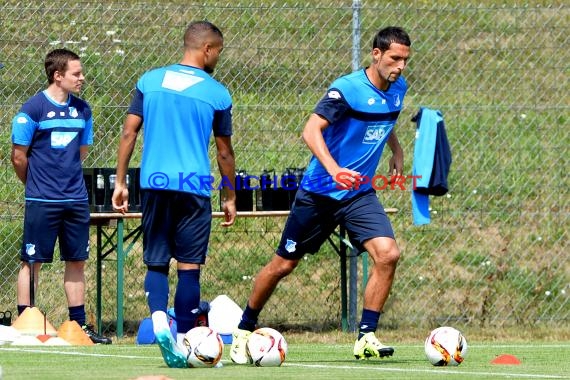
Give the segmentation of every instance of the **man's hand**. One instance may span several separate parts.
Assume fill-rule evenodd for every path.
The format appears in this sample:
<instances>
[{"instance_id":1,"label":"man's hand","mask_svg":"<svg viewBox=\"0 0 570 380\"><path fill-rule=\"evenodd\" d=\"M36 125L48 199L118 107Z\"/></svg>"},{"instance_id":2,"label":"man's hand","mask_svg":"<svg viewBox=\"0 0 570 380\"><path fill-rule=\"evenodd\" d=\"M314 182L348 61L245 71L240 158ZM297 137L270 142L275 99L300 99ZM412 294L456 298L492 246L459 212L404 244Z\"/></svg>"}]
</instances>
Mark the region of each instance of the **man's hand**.
<instances>
[{"instance_id":1,"label":"man's hand","mask_svg":"<svg viewBox=\"0 0 570 380\"><path fill-rule=\"evenodd\" d=\"M222 202L222 210L224 213L224 220L221 224L221 226L226 227L228 227L234 224L236 216L236 209L235 200L225 200L223 201Z\"/></svg>"},{"instance_id":2,"label":"man's hand","mask_svg":"<svg viewBox=\"0 0 570 380\"><path fill-rule=\"evenodd\" d=\"M114 191L112 197L112 205L114 210L124 214L128 211L128 204L129 194L128 189L125 185L121 185L116 182Z\"/></svg>"},{"instance_id":3,"label":"man's hand","mask_svg":"<svg viewBox=\"0 0 570 380\"><path fill-rule=\"evenodd\" d=\"M403 171L403 154L395 154L390 158L389 163L389 172L390 176L401 175L402 175Z\"/></svg>"},{"instance_id":4,"label":"man's hand","mask_svg":"<svg viewBox=\"0 0 570 380\"><path fill-rule=\"evenodd\" d=\"M357 189L361 183L361 176L359 172L346 168L340 168L332 177L334 181L337 185L337 188L343 190L350 190Z\"/></svg>"}]
</instances>

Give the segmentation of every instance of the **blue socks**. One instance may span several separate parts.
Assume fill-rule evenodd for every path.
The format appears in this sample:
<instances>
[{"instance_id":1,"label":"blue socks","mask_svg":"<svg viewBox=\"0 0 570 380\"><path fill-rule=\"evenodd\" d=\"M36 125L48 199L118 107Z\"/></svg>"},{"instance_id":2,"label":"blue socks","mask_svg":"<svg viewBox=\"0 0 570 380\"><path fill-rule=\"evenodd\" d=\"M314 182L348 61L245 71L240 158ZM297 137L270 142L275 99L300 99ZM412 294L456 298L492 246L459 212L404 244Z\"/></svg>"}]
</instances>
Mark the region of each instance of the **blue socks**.
<instances>
[{"instance_id":1,"label":"blue socks","mask_svg":"<svg viewBox=\"0 0 570 380\"><path fill-rule=\"evenodd\" d=\"M361 319L359 326L359 331L358 340L364 335L370 332L375 332L377 328L379 319L382 313L366 309L363 309Z\"/></svg>"},{"instance_id":2,"label":"blue socks","mask_svg":"<svg viewBox=\"0 0 570 380\"><path fill-rule=\"evenodd\" d=\"M169 289L168 280L168 266L164 267L153 267L149 266L146 275L144 283L144 289L147 297L147 301L151 314L156 311L166 311L168 306Z\"/></svg>"},{"instance_id":3,"label":"blue socks","mask_svg":"<svg viewBox=\"0 0 570 380\"><path fill-rule=\"evenodd\" d=\"M197 309L200 303L200 269L192 269L190 270L178 270L178 282L174 302L174 307L176 318L177 328L177 332L184 334L194 327L196 322L197 314L192 313L192 310Z\"/></svg>"},{"instance_id":4,"label":"blue socks","mask_svg":"<svg viewBox=\"0 0 570 380\"><path fill-rule=\"evenodd\" d=\"M68 307L69 313L69 318L71 321L75 321L81 326L85 325L86 320L86 316L85 309L84 305L80 305L78 306Z\"/></svg>"},{"instance_id":5,"label":"blue socks","mask_svg":"<svg viewBox=\"0 0 570 380\"><path fill-rule=\"evenodd\" d=\"M191 270L178 270L178 280L174 300L174 309L176 317L177 329L178 333L185 333L195 326L197 315L192 313L192 310L199 308L201 291L200 286L200 269L193 269ZM147 301L151 314L157 311L166 311L168 307L169 290L168 275L168 266L164 267L155 267L149 266L145 279L144 287L147 297Z\"/></svg>"},{"instance_id":6,"label":"blue socks","mask_svg":"<svg viewBox=\"0 0 570 380\"><path fill-rule=\"evenodd\" d=\"M255 310L251 308L247 305L243 312L241 320L237 327L240 329L250 331L254 331L257 323L258 317L261 311L262 310Z\"/></svg>"}]
</instances>

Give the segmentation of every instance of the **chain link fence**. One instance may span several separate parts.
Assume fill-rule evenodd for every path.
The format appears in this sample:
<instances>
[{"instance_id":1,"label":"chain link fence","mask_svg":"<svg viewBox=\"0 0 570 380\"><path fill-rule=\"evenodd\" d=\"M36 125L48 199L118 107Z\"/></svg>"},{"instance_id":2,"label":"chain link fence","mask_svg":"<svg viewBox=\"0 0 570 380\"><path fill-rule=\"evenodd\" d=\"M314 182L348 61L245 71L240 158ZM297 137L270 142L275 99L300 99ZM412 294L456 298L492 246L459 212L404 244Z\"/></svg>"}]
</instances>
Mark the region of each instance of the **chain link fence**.
<instances>
[{"instance_id":1,"label":"chain link fence","mask_svg":"<svg viewBox=\"0 0 570 380\"><path fill-rule=\"evenodd\" d=\"M413 38L412 53L406 75L410 89L396 130L406 155L406 173L411 173L415 126L411 119L421 105L442 110L453 156L449 195L431 199L432 224L420 227L412 225L410 191L379 191L384 206L399 209L391 218L403 254L382 324L396 328L450 323L479 326L567 325L570 316L568 155L570 108L569 54L570 8L563 2L507 2L499 6L487 1L475 6L464 2L402 2L390 4L368 1L242 2L224 1L198 2L57 2L4 0L0 5L0 86L0 143L4 154L0 156L0 310L14 310L23 216L23 188L10 166L11 120L23 102L46 85L43 62L46 52L63 46L80 53L88 83L81 95L93 106L96 138L84 167L114 167L119 133L136 79L148 69L180 60L184 28L190 20L207 19L222 28L226 44L214 76L229 87L234 101L234 145L238 168L257 176L266 168L279 174L287 168L304 168L310 156L299 135L316 102L335 78L369 62L372 38L378 29L389 24L404 26ZM243 306L257 271L270 258L281 234L284 217L240 219L233 228L223 229L214 221L209 260L203 271L203 298L209 300L224 293ZM341 303L340 260L332 244L327 243L316 256L310 256L282 283L261 316L262 324L323 327L340 327ZM128 332L133 332L139 320L148 315L142 280L144 273L141 242L135 242L126 259L124 306ZM43 268L36 302L55 326L67 318L62 264L57 261ZM102 264L103 329L115 331L116 260L111 255ZM95 312L95 259L93 255L87 266L87 308L92 323ZM131 166L139 166L142 140L138 142ZM358 272L363 279L367 262L358 261ZM377 173L385 173L389 163L385 156ZM137 221L126 222L127 232L139 226ZM217 211L219 200L216 193L211 201ZM97 245L93 232L91 247Z\"/></svg>"}]
</instances>

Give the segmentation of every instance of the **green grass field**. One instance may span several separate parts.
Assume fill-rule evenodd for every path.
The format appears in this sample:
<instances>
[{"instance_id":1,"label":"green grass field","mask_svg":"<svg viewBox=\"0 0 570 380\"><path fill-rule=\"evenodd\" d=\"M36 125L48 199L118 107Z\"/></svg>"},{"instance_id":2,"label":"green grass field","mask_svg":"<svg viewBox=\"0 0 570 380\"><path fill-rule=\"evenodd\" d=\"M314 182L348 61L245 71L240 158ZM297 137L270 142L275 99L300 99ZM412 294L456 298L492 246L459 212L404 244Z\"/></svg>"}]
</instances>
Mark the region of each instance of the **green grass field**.
<instances>
[{"instance_id":1,"label":"green grass field","mask_svg":"<svg viewBox=\"0 0 570 380\"><path fill-rule=\"evenodd\" d=\"M352 358L352 345L348 342L339 344L290 342L288 357L281 368L262 368L234 365L229 359L229 346L225 346L223 368L205 369L171 369L166 367L156 345L138 346L131 344L116 344L109 346L79 347L0 346L0 362L5 380L34 379L50 380L77 379L134 379L141 376L162 375L175 379L344 379L388 378L401 379L570 379L570 342L557 342L531 341L523 343L470 342L466 360L459 367L433 367L425 358L422 342L397 345L395 355L390 359L357 361ZM500 354L513 354L521 361L521 365L502 365L490 364Z\"/></svg>"}]
</instances>

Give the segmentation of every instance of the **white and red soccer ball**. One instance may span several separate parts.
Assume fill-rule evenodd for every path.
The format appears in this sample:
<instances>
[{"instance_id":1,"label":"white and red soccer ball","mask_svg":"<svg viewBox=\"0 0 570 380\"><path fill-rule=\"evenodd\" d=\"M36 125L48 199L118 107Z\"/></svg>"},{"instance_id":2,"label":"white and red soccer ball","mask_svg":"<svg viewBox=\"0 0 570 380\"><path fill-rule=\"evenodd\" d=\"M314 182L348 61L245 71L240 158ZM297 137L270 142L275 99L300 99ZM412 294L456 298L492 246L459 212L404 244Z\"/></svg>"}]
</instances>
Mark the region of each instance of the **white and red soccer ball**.
<instances>
[{"instance_id":1,"label":"white and red soccer ball","mask_svg":"<svg viewBox=\"0 0 570 380\"><path fill-rule=\"evenodd\" d=\"M255 366L262 367L273 367L280 366L285 360L287 354L288 346L286 341L282 334L276 330L268 327L263 327L252 332L247 341L247 353Z\"/></svg>"},{"instance_id":2,"label":"white and red soccer ball","mask_svg":"<svg viewBox=\"0 0 570 380\"><path fill-rule=\"evenodd\" d=\"M207 326L199 326L193 328L186 333L183 339L183 346L186 351L187 357L187 362L189 367L213 367L217 365L221 359L223 354L223 342L219 334Z\"/></svg>"},{"instance_id":3,"label":"white and red soccer ball","mask_svg":"<svg viewBox=\"0 0 570 380\"><path fill-rule=\"evenodd\" d=\"M426 356L432 365L437 366L456 366L462 363L467 353L467 341L460 331L452 327L446 326L434 329L425 340L424 347Z\"/></svg>"}]
</instances>

